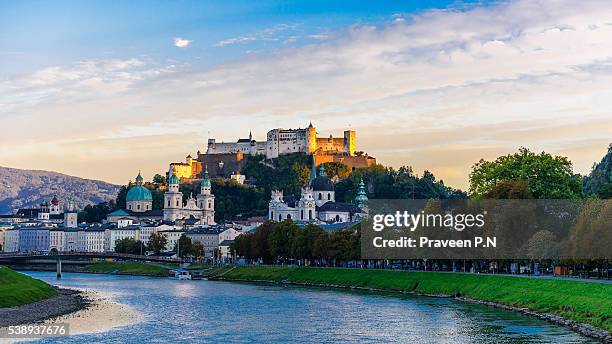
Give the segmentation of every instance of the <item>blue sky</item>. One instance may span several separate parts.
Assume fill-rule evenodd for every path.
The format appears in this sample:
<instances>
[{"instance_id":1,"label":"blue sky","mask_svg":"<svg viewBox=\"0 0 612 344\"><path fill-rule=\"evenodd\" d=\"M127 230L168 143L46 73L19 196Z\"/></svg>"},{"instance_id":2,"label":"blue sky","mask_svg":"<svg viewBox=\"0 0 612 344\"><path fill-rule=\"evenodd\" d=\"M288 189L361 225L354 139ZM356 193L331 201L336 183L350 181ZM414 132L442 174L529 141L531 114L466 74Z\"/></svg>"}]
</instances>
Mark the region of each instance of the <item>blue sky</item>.
<instances>
[{"instance_id":1,"label":"blue sky","mask_svg":"<svg viewBox=\"0 0 612 344\"><path fill-rule=\"evenodd\" d=\"M268 129L305 127L312 121L321 136L339 135L350 126L357 131L357 146L387 166L411 165L419 173L427 169L451 186L466 188L470 167L481 158L490 159L516 151L520 146L566 156L573 160L576 172L585 173L605 154L612 135L612 3L606 0L558 1L509 0L496 2L420 1L165 1L0 1L0 128L7 128L0 137L0 166L50 170L123 184L141 169L146 179L167 170L167 164L206 149L207 138L232 141L252 131L255 139L264 140Z\"/></svg>"},{"instance_id":2,"label":"blue sky","mask_svg":"<svg viewBox=\"0 0 612 344\"><path fill-rule=\"evenodd\" d=\"M467 3L437 0L433 1L174 1L44 1L0 2L0 62L0 73L10 76L37 68L79 60L98 58L129 58L135 56L174 59L196 65L205 66L224 62L230 59L236 59L246 52L314 43L316 39L307 36L324 34L344 27L361 23L384 23L394 16L406 15L436 8L442 9L450 6L457 8L465 7ZM190 49L178 49L170 44L175 37L184 37L192 41ZM224 40L254 35L256 39L238 44L220 46L216 45Z\"/></svg>"}]
</instances>

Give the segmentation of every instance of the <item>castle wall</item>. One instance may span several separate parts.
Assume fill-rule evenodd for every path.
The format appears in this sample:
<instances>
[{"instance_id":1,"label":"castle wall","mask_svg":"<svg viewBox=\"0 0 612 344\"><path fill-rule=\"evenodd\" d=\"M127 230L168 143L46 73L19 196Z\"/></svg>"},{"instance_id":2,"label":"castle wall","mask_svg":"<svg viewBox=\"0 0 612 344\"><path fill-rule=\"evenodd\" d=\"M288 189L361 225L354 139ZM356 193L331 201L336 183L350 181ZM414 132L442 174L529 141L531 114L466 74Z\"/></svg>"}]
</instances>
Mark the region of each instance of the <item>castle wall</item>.
<instances>
[{"instance_id":1,"label":"castle wall","mask_svg":"<svg viewBox=\"0 0 612 344\"><path fill-rule=\"evenodd\" d=\"M363 168L370 167L376 165L376 160L374 157L366 156L360 156L336 155L316 154L314 157L316 166L326 162L335 162L342 163L346 165L352 169L359 168Z\"/></svg>"}]
</instances>

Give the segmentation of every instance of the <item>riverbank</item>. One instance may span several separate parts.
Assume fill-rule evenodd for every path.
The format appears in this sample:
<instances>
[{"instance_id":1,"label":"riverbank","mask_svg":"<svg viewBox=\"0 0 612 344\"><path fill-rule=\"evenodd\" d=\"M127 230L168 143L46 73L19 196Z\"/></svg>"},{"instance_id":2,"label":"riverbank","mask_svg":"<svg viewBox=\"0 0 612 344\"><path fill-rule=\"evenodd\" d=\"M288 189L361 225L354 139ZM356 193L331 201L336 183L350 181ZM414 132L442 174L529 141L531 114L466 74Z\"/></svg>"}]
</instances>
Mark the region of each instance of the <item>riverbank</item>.
<instances>
[{"instance_id":1,"label":"riverbank","mask_svg":"<svg viewBox=\"0 0 612 344\"><path fill-rule=\"evenodd\" d=\"M30 277L16 272L4 266L0 266L0 311L4 308L24 305L50 298L58 295L58 291L51 286L39 280L34 279Z\"/></svg>"},{"instance_id":2,"label":"riverbank","mask_svg":"<svg viewBox=\"0 0 612 344\"><path fill-rule=\"evenodd\" d=\"M59 288L55 290L56 294L46 299L22 305L5 308L0 308L0 328L10 326L37 323L54 318L86 309L92 302L80 291Z\"/></svg>"},{"instance_id":3,"label":"riverbank","mask_svg":"<svg viewBox=\"0 0 612 344\"><path fill-rule=\"evenodd\" d=\"M148 264L137 262L99 262L85 267L82 272L89 273L96 273L113 274L142 276L161 277L167 277L169 272L174 267L168 266L164 266L157 264Z\"/></svg>"},{"instance_id":4,"label":"riverbank","mask_svg":"<svg viewBox=\"0 0 612 344\"><path fill-rule=\"evenodd\" d=\"M569 327L585 335L607 342L612 342L612 285L562 280L550 280L501 276L452 273L419 272L326 268L301 268L241 266L227 268L216 272L210 279L238 281L278 283L313 286L401 293L441 297L453 297L458 299L521 312Z\"/></svg>"}]
</instances>

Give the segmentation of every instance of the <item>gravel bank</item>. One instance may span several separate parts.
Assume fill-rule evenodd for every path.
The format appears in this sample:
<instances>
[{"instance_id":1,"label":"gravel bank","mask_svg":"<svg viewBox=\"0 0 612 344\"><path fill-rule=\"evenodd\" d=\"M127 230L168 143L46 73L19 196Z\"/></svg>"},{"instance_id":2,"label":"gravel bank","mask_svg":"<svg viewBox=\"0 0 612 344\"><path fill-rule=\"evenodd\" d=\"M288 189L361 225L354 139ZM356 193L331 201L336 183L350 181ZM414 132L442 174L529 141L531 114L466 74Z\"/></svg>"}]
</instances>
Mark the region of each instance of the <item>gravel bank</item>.
<instances>
[{"instance_id":1,"label":"gravel bank","mask_svg":"<svg viewBox=\"0 0 612 344\"><path fill-rule=\"evenodd\" d=\"M10 326L25 324L29 324L41 322L64 315L86 309L90 306L91 302L81 291L57 288L59 295L47 299L30 304L11 308L0 308L0 328Z\"/></svg>"}]
</instances>

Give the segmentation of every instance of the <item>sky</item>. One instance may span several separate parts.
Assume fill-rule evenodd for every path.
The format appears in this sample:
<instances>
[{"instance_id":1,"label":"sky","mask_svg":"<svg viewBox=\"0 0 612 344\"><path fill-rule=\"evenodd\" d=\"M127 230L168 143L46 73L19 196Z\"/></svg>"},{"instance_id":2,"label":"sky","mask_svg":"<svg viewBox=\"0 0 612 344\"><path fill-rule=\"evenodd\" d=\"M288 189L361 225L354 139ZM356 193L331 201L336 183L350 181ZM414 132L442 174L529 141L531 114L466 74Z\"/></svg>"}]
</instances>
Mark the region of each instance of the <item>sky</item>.
<instances>
[{"instance_id":1,"label":"sky","mask_svg":"<svg viewBox=\"0 0 612 344\"><path fill-rule=\"evenodd\" d=\"M182 161L186 155L205 150L208 137L231 142L252 132L256 140L264 140L268 129L306 127L311 121L321 136L340 136L348 127L357 131L357 146L383 164L396 167L410 165L418 175L428 169L448 185L467 190L470 167L482 158L489 160L517 151L519 147L566 156L574 163L575 172L586 174L606 152L612 137L612 1L439 1L78 1L0 1L0 166L48 170L124 184L141 170L146 180L167 170L169 162Z\"/></svg>"}]
</instances>

